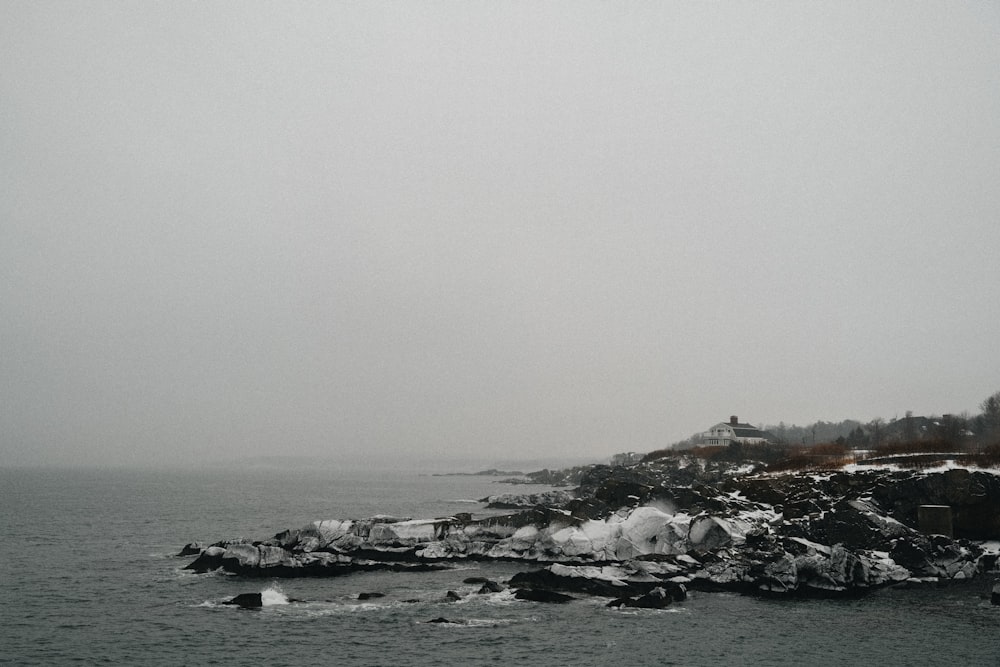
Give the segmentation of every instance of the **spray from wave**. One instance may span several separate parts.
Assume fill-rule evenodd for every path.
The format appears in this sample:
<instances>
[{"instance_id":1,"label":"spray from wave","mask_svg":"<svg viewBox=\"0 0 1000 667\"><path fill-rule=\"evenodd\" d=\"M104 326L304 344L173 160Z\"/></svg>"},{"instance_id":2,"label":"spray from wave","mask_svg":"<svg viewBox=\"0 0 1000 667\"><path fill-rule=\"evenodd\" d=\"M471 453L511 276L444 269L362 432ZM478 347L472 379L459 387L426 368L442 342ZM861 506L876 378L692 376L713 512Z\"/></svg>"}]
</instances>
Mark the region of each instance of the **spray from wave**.
<instances>
[{"instance_id":1,"label":"spray from wave","mask_svg":"<svg viewBox=\"0 0 1000 667\"><path fill-rule=\"evenodd\" d=\"M271 586L261 591L261 603L263 607L279 605L284 605L289 603L289 599L285 593L279 588L275 586Z\"/></svg>"}]
</instances>

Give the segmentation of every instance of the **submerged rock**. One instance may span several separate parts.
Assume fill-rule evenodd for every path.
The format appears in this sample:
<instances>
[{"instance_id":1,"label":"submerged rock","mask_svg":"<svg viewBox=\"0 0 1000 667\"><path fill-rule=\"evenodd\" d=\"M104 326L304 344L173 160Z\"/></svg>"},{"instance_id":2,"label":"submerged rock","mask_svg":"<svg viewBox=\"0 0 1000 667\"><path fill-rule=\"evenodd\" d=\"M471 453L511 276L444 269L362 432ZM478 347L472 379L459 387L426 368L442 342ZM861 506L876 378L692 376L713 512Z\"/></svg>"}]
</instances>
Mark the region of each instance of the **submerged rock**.
<instances>
[{"instance_id":1,"label":"submerged rock","mask_svg":"<svg viewBox=\"0 0 1000 667\"><path fill-rule=\"evenodd\" d=\"M529 589L520 589L515 592L515 598L529 601L551 603L566 603L577 599L571 596L556 592L547 590Z\"/></svg>"},{"instance_id":2,"label":"submerged rock","mask_svg":"<svg viewBox=\"0 0 1000 667\"><path fill-rule=\"evenodd\" d=\"M478 594L483 594L498 593L503 591L503 587L497 582L488 580L482 584L481 588L478 590Z\"/></svg>"},{"instance_id":3,"label":"submerged rock","mask_svg":"<svg viewBox=\"0 0 1000 667\"><path fill-rule=\"evenodd\" d=\"M263 605L263 597L261 593L242 593L227 601L223 602L223 604L237 606L248 609L261 608Z\"/></svg>"},{"instance_id":4,"label":"submerged rock","mask_svg":"<svg viewBox=\"0 0 1000 667\"><path fill-rule=\"evenodd\" d=\"M675 601L681 601L687 598L682 586L678 588L683 594L679 598L672 594L662 587L656 587L646 594L635 597L624 597L613 600L606 605L608 607L627 607L657 609L665 608Z\"/></svg>"}]
</instances>

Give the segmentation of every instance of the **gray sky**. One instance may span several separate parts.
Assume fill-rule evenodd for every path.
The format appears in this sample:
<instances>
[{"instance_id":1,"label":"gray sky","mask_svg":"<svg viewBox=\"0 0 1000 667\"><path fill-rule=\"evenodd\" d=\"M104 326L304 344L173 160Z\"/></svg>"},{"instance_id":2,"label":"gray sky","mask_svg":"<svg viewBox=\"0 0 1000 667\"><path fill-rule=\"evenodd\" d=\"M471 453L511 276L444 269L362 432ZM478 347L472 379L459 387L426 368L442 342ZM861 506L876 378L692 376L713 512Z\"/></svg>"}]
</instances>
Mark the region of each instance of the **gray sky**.
<instances>
[{"instance_id":1,"label":"gray sky","mask_svg":"<svg viewBox=\"0 0 1000 667\"><path fill-rule=\"evenodd\" d=\"M657 449L734 414L758 424L971 411L1000 385L1000 4L993 2L583 3L579 2L127 3L7 1L0 11L0 465L45 462L104 464L176 463L277 454L378 461L465 456L602 458L616 451Z\"/></svg>"}]
</instances>

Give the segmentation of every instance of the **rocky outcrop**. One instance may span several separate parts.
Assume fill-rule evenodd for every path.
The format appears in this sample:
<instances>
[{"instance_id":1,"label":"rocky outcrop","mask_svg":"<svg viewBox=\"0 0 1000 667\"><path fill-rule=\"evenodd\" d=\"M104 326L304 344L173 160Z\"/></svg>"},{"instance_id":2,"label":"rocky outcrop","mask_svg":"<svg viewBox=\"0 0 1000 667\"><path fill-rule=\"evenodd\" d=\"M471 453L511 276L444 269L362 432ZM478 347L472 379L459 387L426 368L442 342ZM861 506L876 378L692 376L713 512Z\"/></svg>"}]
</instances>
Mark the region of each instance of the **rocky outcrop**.
<instances>
[{"instance_id":1,"label":"rocky outcrop","mask_svg":"<svg viewBox=\"0 0 1000 667\"><path fill-rule=\"evenodd\" d=\"M489 509L522 509L540 506L550 507L555 506L561 506L573 500L576 496L575 492L566 490L554 490L546 492L529 494L504 494L492 495L481 500Z\"/></svg>"},{"instance_id":2,"label":"rocky outcrop","mask_svg":"<svg viewBox=\"0 0 1000 667\"><path fill-rule=\"evenodd\" d=\"M919 505L946 505L951 507L953 516L953 529L955 537L979 540L997 539L1000 535L1000 476L980 471L954 469L946 472L931 475L903 474L897 475L891 483L882 484L873 490L873 498L888 510L891 515L910 525L917 525Z\"/></svg>"},{"instance_id":3,"label":"rocky outcrop","mask_svg":"<svg viewBox=\"0 0 1000 667\"><path fill-rule=\"evenodd\" d=\"M661 609L666 607L675 601L682 601L687 598L682 586L680 589L682 594L678 597L663 587L656 587L646 594L633 597L625 597L614 599L606 605L609 607L628 607L654 609Z\"/></svg>"},{"instance_id":4,"label":"rocky outcrop","mask_svg":"<svg viewBox=\"0 0 1000 667\"><path fill-rule=\"evenodd\" d=\"M500 559L530 562L546 567L517 575L509 584L521 595L581 593L622 600L621 605L656 603L654 599L637 602L659 587L676 600L676 586L706 590L730 590L769 596L816 596L849 595L912 579L960 580L976 576L984 550L966 538L1000 539L1000 477L981 472L957 471L935 474L880 472L726 477L695 462L661 462L629 468L590 467L576 492L508 499L513 506L531 506L516 513L473 520L470 515L423 520L379 516L360 520L322 520L257 543L242 539L205 546L188 568L200 573L218 569L244 576L326 576L378 569L439 569L460 561ZM930 503L951 505L956 516L955 538L922 534L917 530L917 507ZM500 590L495 583L480 592Z\"/></svg>"}]
</instances>

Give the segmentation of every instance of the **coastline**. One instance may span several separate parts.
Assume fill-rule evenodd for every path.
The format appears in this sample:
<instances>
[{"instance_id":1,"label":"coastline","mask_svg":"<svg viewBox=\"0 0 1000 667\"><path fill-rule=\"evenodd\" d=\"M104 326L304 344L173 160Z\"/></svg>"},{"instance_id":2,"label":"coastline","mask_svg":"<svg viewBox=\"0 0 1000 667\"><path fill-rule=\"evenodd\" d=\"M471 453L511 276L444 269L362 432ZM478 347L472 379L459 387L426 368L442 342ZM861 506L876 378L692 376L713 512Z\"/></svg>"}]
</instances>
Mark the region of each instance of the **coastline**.
<instances>
[{"instance_id":1,"label":"coastline","mask_svg":"<svg viewBox=\"0 0 1000 667\"><path fill-rule=\"evenodd\" d=\"M1000 477L995 472L956 468L925 472L855 466L826 473L747 474L746 468L681 457L653 464L587 467L573 493L507 494L485 499L488 508L517 508L516 512L479 517L468 511L454 516L416 519L376 516L363 519L322 519L264 540L225 541L187 547L186 554L198 557L186 567L196 572L222 571L245 577L335 576L374 569L434 569L465 562L494 560L521 563L532 568L507 583L517 591L646 595L653 589L672 586L709 591L726 591L777 598L850 596L893 585L941 584L995 576L1000 525L983 508L1000 508ZM955 509L955 536L922 533L915 514L918 506L945 502Z\"/></svg>"}]
</instances>

